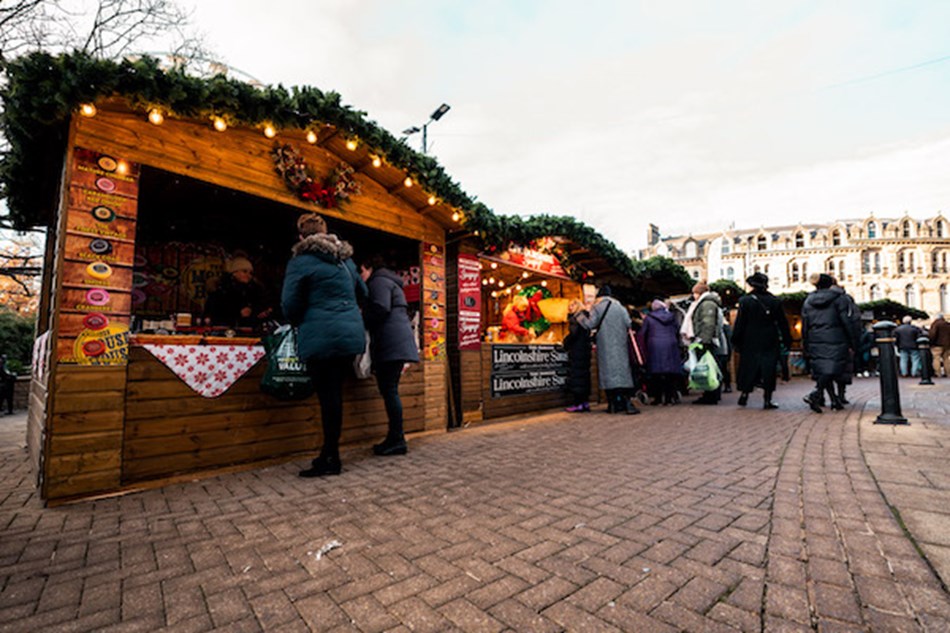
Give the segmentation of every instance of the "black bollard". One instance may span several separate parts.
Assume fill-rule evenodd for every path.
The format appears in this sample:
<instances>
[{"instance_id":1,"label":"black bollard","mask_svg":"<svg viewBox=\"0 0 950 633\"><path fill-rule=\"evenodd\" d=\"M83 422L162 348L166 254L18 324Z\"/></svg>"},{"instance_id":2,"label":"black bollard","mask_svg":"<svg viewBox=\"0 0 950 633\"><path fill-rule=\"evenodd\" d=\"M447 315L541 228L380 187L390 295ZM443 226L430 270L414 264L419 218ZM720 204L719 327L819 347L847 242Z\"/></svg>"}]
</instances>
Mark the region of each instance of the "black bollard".
<instances>
[{"instance_id":1,"label":"black bollard","mask_svg":"<svg viewBox=\"0 0 950 633\"><path fill-rule=\"evenodd\" d=\"M878 364L882 410L881 414L876 418L875 423L890 424L907 424L908 420L901 415L897 360L894 347L895 339L892 334L896 324L889 321L881 321L874 325L875 341L879 351Z\"/></svg>"},{"instance_id":2,"label":"black bollard","mask_svg":"<svg viewBox=\"0 0 950 633\"><path fill-rule=\"evenodd\" d=\"M932 376L932 356L930 348L930 342L928 336L920 336L916 341L921 361L921 376L920 385L933 385Z\"/></svg>"}]
</instances>

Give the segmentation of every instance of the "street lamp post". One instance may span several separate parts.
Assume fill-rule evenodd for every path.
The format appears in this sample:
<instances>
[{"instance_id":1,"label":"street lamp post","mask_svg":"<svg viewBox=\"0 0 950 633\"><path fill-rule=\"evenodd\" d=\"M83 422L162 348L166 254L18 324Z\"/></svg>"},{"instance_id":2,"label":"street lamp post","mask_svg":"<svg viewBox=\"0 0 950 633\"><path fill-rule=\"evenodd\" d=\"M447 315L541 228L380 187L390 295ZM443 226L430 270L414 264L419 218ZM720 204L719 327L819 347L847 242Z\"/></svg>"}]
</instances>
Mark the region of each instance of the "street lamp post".
<instances>
[{"instance_id":1,"label":"street lamp post","mask_svg":"<svg viewBox=\"0 0 950 633\"><path fill-rule=\"evenodd\" d=\"M431 114L429 120L420 127L416 126L415 125L402 131L407 136L422 131L422 152L427 154L427 128L430 123L437 121L443 117L448 112L451 107L447 104L443 103Z\"/></svg>"}]
</instances>

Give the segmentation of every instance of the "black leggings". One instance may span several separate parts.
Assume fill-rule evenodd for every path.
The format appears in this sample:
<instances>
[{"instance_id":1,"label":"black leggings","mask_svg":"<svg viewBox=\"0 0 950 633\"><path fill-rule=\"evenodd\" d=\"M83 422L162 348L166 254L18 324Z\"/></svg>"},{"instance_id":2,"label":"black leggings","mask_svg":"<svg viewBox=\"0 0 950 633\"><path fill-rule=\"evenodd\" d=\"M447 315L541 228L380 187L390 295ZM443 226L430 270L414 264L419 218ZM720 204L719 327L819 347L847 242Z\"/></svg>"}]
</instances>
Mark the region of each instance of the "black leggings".
<instances>
[{"instance_id":1,"label":"black leggings","mask_svg":"<svg viewBox=\"0 0 950 633\"><path fill-rule=\"evenodd\" d=\"M310 359L307 363L308 371L314 384L320 404L323 435L323 446L320 453L321 457L338 457L343 417L343 400L342 389L345 376L351 372L353 356L345 356L320 359Z\"/></svg>"},{"instance_id":2,"label":"black leggings","mask_svg":"<svg viewBox=\"0 0 950 633\"><path fill-rule=\"evenodd\" d=\"M388 431L387 438L391 440L399 440L404 438L403 421L403 409L398 389L404 362L400 361L385 361L376 363L375 373L378 389L384 401L388 422Z\"/></svg>"}]
</instances>

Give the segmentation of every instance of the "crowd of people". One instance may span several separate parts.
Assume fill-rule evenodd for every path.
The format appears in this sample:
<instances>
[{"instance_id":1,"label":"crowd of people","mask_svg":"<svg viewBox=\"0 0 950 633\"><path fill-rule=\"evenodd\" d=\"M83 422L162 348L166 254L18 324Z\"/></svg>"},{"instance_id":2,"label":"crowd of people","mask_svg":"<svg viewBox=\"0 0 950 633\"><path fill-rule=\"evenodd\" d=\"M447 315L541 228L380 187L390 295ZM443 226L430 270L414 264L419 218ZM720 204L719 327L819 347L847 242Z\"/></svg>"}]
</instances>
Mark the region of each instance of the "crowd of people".
<instances>
[{"instance_id":1,"label":"crowd of people","mask_svg":"<svg viewBox=\"0 0 950 633\"><path fill-rule=\"evenodd\" d=\"M791 330L780 300L768 291L768 276L757 272L745 280L751 290L739 299L732 326L719 294L701 281L692 288L692 300L685 311L669 300L654 299L645 315L627 309L611 295L610 287L602 287L590 311L578 300L570 303L569 333L564 343L569 355L568 385L572 400L568 412L589 412L591 346L595 343L599 386L607 395L607 413L638 413L634 398L655 405L676 405L689 390L689 367L708 354L714 359L718 377L693 403L703 405L718 405L723 393L731 390L730 368L733 351L738 357L735 381L738 406L746 407L754 390L762 389L762 407L766 410L778 409L774 396L780 375L784 382L790 379L789 357L792 346ZM807 295L801 313L801 357L816 386L803 400L817 414L826 407L838 411L848 404L847 389L856 375L871 377L874 367L874 332L863 324L861 312L853 298L829 274L815 274L809 279L816 289ZM932 345L934 376L950 374L950 325L941 313L926 332L914 325L908 315L894 331L902 376L919 376L922 360L917 339L927 337Z\"/></svg>"}]
</instances>

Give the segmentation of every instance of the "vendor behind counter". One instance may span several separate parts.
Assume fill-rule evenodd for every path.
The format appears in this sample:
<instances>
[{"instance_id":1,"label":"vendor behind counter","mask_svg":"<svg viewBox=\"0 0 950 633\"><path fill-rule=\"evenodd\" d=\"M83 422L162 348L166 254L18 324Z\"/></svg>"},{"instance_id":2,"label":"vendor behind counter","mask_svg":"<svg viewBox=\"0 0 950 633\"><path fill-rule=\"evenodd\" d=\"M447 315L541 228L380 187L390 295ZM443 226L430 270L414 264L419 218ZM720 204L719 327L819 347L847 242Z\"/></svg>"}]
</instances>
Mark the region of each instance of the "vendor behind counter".
<instances>
[{"instance_id":1,"label":"vendor behind counter","mask_svg":"<svg viewBox=\"0 0 950 633\"><path fill-rule=\"evenodd\" d=\"M209 293L205 308L205 319L210 321L210 325L244 329L249 328L258 332L274 312L264 287L254 276L253 264L246 257L238 256L226 261L226 274L220 278L215 288Z\"/></svg>"}]
</instances>

